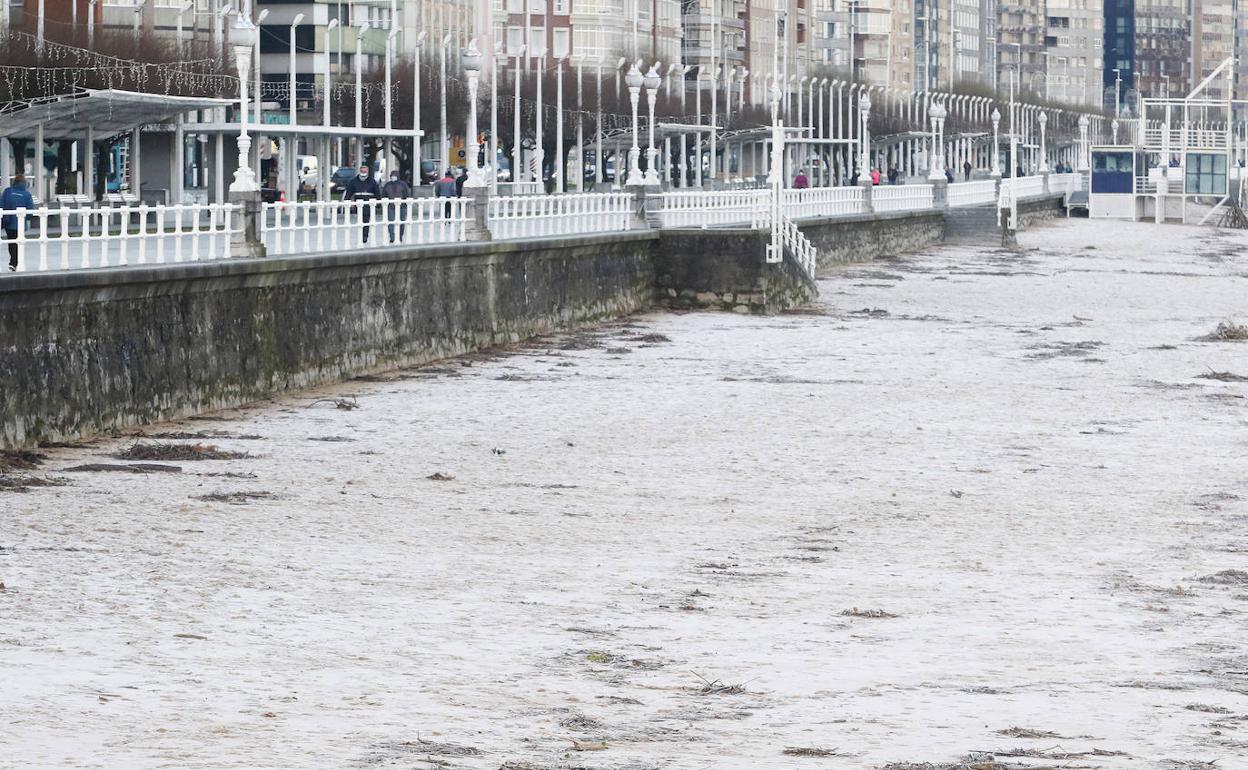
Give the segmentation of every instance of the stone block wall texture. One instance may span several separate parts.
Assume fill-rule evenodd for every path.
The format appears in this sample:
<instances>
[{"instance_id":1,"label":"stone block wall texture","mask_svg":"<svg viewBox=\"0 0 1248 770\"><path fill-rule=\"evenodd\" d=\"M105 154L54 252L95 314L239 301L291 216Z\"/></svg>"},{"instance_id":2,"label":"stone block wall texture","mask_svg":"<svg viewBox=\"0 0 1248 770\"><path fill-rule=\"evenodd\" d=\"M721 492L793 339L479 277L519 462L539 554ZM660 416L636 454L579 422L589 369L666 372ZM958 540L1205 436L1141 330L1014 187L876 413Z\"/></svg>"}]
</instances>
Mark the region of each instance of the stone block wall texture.
<instances>
[{"instance_id":1,"label":"stone block wall texture","mask_svg":"<svg viewBox=\"0 0 1248 770\"><path fill-rule=\"evenodd\" d=\"M813 301L819 296L815 283L792 259L770 265L766 263L766 248L770 240L769 231L737 229L664 230L654 257L658 302L673 308L723 310L741 313L768 314Z\"/></svg>"},{"instance_id":2,"label":"stone block wall texture","mask_svg":"<svg viewBox=\"0 0 1248 770\"><path fill-rule=\"evenodd\" d=\"M942 242L944 235L944 213L937 210L919 212L893 212L845 217L804 219L797 222L801 230L817 249L820 268L897 255L915 251Z\"/></svg>"},{"instance_id":3,"label":"stone block wall texture","mask_svg":"<svg viewBox=\"0 0 1248 770\"><path fill-rule=\"evenodd\" d=\"M413 255L402 250L262 260L238 260L72 273L23 274L0 280L0 373L0 445L24 445L88 435L256 400L284 390L306 387L398 365L419 363L641 310L654 304L654 274L651 254L657 235L642 231L548 241L469 244L423 249Z\"/></svg>"},{"instance_id":4,"label":"stone block wall texture","mask_svg":"<svg viewBox=\"0 0 1248 770\"><path fill-rule=\"evenodd\" d=\"M793 261L765 264L766 232L742 230L635 231L536 241L491 242L284 258L233 260L59 273L19 274L0 279L0 446L17 446L82 437L234 405L396 366L417 364L662 305L770 314L817 298L816 284ZM895 255L940 241L942 226L939 212L803 221L799 224L819 249L821 265Z\"/></svg>"}]
</instances>

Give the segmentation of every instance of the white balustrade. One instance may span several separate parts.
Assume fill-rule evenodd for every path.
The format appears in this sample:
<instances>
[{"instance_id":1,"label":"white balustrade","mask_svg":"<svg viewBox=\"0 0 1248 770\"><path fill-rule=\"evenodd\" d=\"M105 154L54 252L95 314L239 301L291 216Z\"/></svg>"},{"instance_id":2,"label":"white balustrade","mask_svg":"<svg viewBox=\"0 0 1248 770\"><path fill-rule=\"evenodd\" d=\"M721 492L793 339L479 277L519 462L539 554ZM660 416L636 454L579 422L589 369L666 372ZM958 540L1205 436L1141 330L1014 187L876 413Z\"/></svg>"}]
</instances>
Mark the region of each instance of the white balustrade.
<instances>
[{"instance_id":1,"label":"white balustrade","mask_svg":"<svg viewBox=\"0 0 1248 770\"><path fill-rule=\"evenodd\" d=\"M960 182L948 185L947 190L948 200L950 207L972 206L992 203L997 199L996 181L991 179L966 182Z\"/></svg>"},{"instance_id":2,"label":"white balustrade","mask_svg":"<svg viewBox=\"0 0 1248 770\"><path fill-rule=\"evenodd\" d=\"M1061 173L1059 174L1051 174L1049 180L1049 188L1052 193L1067 194L1078 191L1083 190L1083 175L1078 173Z\"/></svg>"},{"instance_id":3,"label":"white balustrade","mask_svg":"<svg viewBox=\"0 0 1248 770\"><path fill-rule=\"evenodd\" d=\"M846 187L821 187L801 189L788 189L784 191L784 212L786 217L795 219L859 214L865 211L863 188L859 186Z\"/></svg>"},{"instance_id":4,"label":"white balustrade","mask_svg":"<svg viewBox=\"0 0 1248 770\"><path fill-rule=\"evenodd\" d=\"M306 254L385 247L459 242L465 240L465 225L471 214L471 198L421 198L417 199L387 199L368 201L336 201L264 204L261 220L262 239L270 256Z\"/></svg>"},{"instance_id":5,"label":"white balustrade","mask_svg":"<svg viewBox=\"0 0 1248 770\"><path fill-rule=\"evenodd\" d=\"M900 211L929 209L934 207L933 190L932 185L922 184L915 185L880 185L873 188L872 197L873 207L876 212Z\"/></svg>"},{"instance_id":6,"label":"white balustrade","mask_svg":"<svg viewBox=\"0 0 1248 770\"><path fill-rule=\"evenodd\" d=\"M1040 175L1020 177L1013 181L1013 191L1019 199L1045 194L1044 177ZM1011 182L1003 182L1003 184L1008 184Z\"/></svg>"},{"instance_id":7,"label":"white balustrade","mask_svg":"<svg viewBox=\"0 0 1248 770\"><path fill-rule=\"evenodd\" d=\"M779 229L786 255L791 256L801 267L811 279L815 279L817 267L817 250L801 231L793 221L786 217L782 217Z\"/></svg>"},{"instance_id":8,"label":"white balustrade","mask_svg":"<svg viewBox=\"0 0 1248 770\"><path fill-rule=\"evenodd\" d=\"M713 226L757 224L758 217L767 217L769 191L765 189L749 190L693 190L661 193L660 222L662 228L704 228Z\"/></svg>"},{"instance_id":9,"label":"white balustrade","mask_svg":"<svg viewBox=\"0 0 1248 770\"><path fill-rule=\"evenodd\" d=\"M492 240L542 237L628 230L632 225L635 200L630 192L497 197L489 200L487 221Z\"/></svg>"},{"instance_id":10,"label":"white balustrade","mask_svg":"<svg viewBox=\"0 0 1248 770\"><path fill-rule=\"evenodd\" d=\"M15 241L18 246L19 271L25 272L172 263L217 259L229 256L231 236L242 229L242 218L236 206L230 204L142 205L94 208L44 207L3 212L17 215L17 232Z\"/></svg>"}]
</instances>

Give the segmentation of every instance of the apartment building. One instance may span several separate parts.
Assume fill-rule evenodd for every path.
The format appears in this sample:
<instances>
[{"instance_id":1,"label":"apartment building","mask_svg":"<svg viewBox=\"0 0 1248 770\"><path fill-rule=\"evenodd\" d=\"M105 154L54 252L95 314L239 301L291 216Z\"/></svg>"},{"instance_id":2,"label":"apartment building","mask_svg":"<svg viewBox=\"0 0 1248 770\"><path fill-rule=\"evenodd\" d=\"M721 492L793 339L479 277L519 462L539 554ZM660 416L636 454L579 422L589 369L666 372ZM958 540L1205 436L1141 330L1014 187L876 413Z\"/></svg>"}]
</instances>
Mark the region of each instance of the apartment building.
<instances>
[{"instance_id":1,"label":"apartment building","mask_svg":"<svg viewBox=\"0 0 1248 770\"><path fill-rule=\"evenodd\" d=\"M998 31L996 49L997 76L999 87L1003 89L1013 87L1019 91L1037 95L1044 95L1046 85L1045 37L1046 27L1046 0L1003 0L997 4Z\"/></svg>"},{"instance_id":2,"label":"apartment building","mask_svg":"<svg viewBox=\"0 0 1248 770\"><path fill-rule=\"evenodd\" d=\"M1191 21L1192 73L1193 85L1197 84L1214 71L1228 58L1234 55L1236 50L1236 7L1238 3L1234 0L1192 0ZM1229 96L1228 79L1219 77L1204 94L1208 96L1222 98Z\"/></svg>"},{"instance_id":3,"label":"apartment building","mask_svg":"<svg viewBox=\"0 0 1248 770\"><path fill-rule=\"evenodd\" d=\"M1103 0L1047 0L1045 41L1047 78L1044 94L1047 98L1078 105L1099 106L1102 100L1103 72L1105 57L1105 6Z\"/></svg>"},{"instance_id":4,"label":"apartment building","mask_svg":"<svg viewBox=\"0 0 1248 770\"><path fill-rule=\"evenodd\" d=\"M927 0L932 7L926 13L936 12L937 22L934 32L937 54L935 59L937 66L933 76L933 86L948 89L951 83L992 87L996 62L996 47L998 20L996 9L998 0Z\"/></svg>"},{"instance_id":5,"label":"apartment building","mask_svg":"<svg viewBox=\"0 0 1248 770\"><path fill-rule=\"evenodd\" d=\"M1193 0L1151 0L1135 3L1135 47L1133 89L1127 101L1134 113L1138 97L1160 96L1167 93L1171 95L1184 95L1200 79L1194 77L1193 66L1192 23L1191 8Z\"/></svg>"}]
</instances>

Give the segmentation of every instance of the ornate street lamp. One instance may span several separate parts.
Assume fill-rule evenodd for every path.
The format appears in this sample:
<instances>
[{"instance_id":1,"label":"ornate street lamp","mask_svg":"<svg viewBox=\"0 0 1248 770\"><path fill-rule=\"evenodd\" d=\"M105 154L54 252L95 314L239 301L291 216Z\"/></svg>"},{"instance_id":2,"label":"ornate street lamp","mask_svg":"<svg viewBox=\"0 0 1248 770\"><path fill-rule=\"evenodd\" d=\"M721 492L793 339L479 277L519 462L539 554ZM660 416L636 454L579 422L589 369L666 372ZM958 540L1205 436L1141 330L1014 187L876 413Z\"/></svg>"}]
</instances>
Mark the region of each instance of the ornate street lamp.
<instances>
[{"instance_id":1,"label":"ornate street lamp","mask_svg":"<svg viewBox=\"0 0 1248 770\"><path fill-rule=\"evenodd\" d=\"M479 149L477 123L477 99L482 57L473 38L461 56L461 65L467 76L469 93L469 105L466 134L467 161L465 168L467 175L464 186L470 188L488 188L488 182L479 161Z\"/></svg>"},{"instance_id":2,"label":"ornate street lamp","mask_svg":"<svg viewBox=\"0 0 1248 770\"><path fill-rule=\"evenodd\" d=\"M655 131L655 115L657 91L662 81L657 69L658 63L656 62L645 75L644 84L647 92L649 120L649 139L647 157L647 169L644 182L649 185L659 185L660 181L657 172L659 152L656 146Z\"/></svg>"},{"instance_id":3,"label":"ornate street lamp","mask_svg":"<svg viewBox=\"0 0 1248 770\"><path fill-rule=\"evenodd\" d=\"M1085 172L1089 170L1088 145L1089 117L1085 114L1080 117L1078 125L1080 132L1080 149L1078 167L1078 171Z\"/></svg>"},{"instance_id":4,"label":"ornate street lamp","mask_svg":"<svg viewBox=\"0 0 1248 770\"><path fill-rule=\"evenodd\" d=\"M934 101L929 109L929 116L932 140L932 154L928 177L929 181L937 181L945 178L943 170L943 151L939 128L942 106Z\"/></svg>"},{"instance_id":5,"label":"ornate street lamp","mask_svg":"<svg viewBox=\"0 0 1248 770\"><path fill-rule=\"evenodd\" d=\"M859 100L860 122L861 126L860 137L860 154L859 165L860 179L864 180L863 184L868 185L872 184L870 172L870 143L869 124L871 105L869 93L864 90Z\"/></svg>"},{"instance_id":6,"label":"ornate street lamp","mask_svg":"<svg viewBox=\"0 0 1248 770\"><path fill-rule=\"evenodd\" d=\"M632 144L628 154L629 170L626 186L641 186L645 183L639 165L640 150L639 143L639 118L638 114L640 90L645 80L635 62L630 67L625 78L625 83L629 90L632 112Z\"/></svg>"},{"instance_id":7,"label":"ornate street lamp","mask_svg":"<svg viewBox=\"0 0 1248 770\"><path fill-rule=\"evenodd\" d=\"M249 161L251 139L247 131L248 107L248 85L251 63L252 49L258 37L256 27L242 14L237 14L231 30L231 38L239 80L240 124L240 132L237 140L238 154L238 166L234 174L234 179L229 188L231 194L259 193L259 188Z\"/></svg>"},{"instance_id":8,"label":"ornate street lamp","mask_svg":"<svg viewBox=\"0 0 1248 770\"><path fill-rule=\"evenodd\" d=\"M993 152L992 177L996 178L1000 178L1002 174L1000 166L999 137L999 127L1001 116L998 108L994 107L991 117L993 132Z\"/></svg>"},{"instance_id":9,"label":"ornate street lamp","mask_svg":"<svg viewBox=\"0 0 1248 770\"><path fill-rule=\"evenodd\" d=\"M1046 112L1041 111L1037 117L1040 133L1040 146L1039 173L1048 173L1049 169L1047 158L1046 139L1046 127L1048 119Z\"/></svg>"}]
</instances>

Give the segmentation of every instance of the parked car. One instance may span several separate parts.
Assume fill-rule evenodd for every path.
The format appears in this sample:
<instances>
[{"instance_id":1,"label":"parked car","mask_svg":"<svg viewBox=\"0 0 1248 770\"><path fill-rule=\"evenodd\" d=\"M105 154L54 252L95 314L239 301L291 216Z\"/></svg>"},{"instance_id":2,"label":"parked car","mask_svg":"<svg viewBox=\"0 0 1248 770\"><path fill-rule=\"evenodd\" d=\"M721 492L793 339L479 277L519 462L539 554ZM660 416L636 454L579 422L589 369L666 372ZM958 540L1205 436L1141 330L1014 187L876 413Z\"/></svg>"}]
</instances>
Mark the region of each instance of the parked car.
<instances>
[{"instance_id":1,"label":"parked car","mask_svg":"<svg viewBox=\"0 0 1248 770\"><path fill-rule=\"evenodd\" d=\"M331 193L337 192L344 188L349 181L358 174L356 167L344 166L335 170L330 179L330 189Z\"/></svg>"},{"instance_id":2,"label":"parked car","mask_svg":"<svg viewBox=\"0 0 1248 770\"><path fill-rule=\"evenodd\" d=\"M436 161L428 159L421 160L421 184L431 184L441 178L441 172Z\"/></svg>"}]
</instances>

